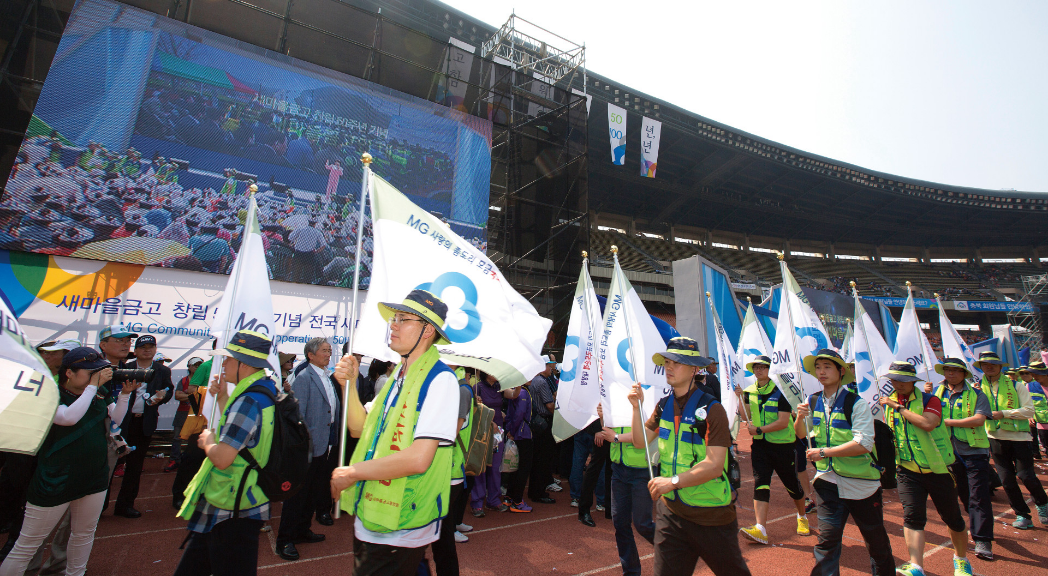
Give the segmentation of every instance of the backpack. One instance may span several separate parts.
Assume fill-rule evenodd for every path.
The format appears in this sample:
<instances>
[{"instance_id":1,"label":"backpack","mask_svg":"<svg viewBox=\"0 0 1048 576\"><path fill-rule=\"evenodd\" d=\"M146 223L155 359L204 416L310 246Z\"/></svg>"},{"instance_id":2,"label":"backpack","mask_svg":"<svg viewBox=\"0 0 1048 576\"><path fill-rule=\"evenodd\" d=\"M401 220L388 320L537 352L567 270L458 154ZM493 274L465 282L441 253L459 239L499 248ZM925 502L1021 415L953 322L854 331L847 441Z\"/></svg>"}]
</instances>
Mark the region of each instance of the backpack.
<instances>
[{"instance_id":1,"label":"backpack","mask_svg":"<svg viewBox=\"0 0 1048 576\"><path fill-rule=\"evenodd\" d=\"M729 447L726 454L727 460L727 469L726 473L732 493L732 503L736 500L738 491L741 486L741 469L733 447ZM707 408L713 404L719 402L714 396L700 389L693 393L703 394L706 398L700 398L699 405ZM693 435L697 434L705 438L707 430L707 424L705 419L700 422L691 426ZM672 393L658 402L660 413L665 410L669 400L673 398Z\"/></svg>"},{"instance_id":2,"label":"backpack","mask_svg":"<svg viewBox=\"0 0 1048 576\"><path fill-rule=\"evenodd\" d=\"M870 453L874 466L879 469L881 476L880 482L883 489L897 489L897 473L895 461L896 457L894 433L888 425L882 421L874 419L874 428L875 432L874 449ZM848 423L852 424L852 417L855 401L859 399L859 395L849 390L848 394L855 396L853 400L844 402L843 412ZM823 393L819 392L815 394L812 398ZM889 465L881 465L882 461Z\"/></svg>"},{"instance_id":3,"label":"backpack","mask_svg":"<svg viewBox=\"0 0 1048 576\"><path fill-rule=\"evenodd\" d=\"M466 476L477 476L483 473L490 464L494 450L494 441L495 425L494 420L495 410L478 401L474 392L474 402L470 419L469 440L468 444L464 444L460 435L456 435L456 442L463 453L464 468Z\"/></svg>"},{"instance_id":4,"label":"backpack","mask_svg":"<svg viewBox=\"0 0 1048 576\"><path fill-rule=\"evenodd\" d=\"M256 384L246 389L245 394L254 393L269 399L275 407L275 418L273 435L269 458L265 466L261 466L245 446L238 453L248 464L237 491L234 519L239 517L239 508L249 471L253 469L258 470L256 484L271 502L285 501L303 487L306 482L308 469L312 459L312 441L308 429L302 419L297 400L292 395L281 393L278 398L266 385Z\"/></svg>"}]
</instances>

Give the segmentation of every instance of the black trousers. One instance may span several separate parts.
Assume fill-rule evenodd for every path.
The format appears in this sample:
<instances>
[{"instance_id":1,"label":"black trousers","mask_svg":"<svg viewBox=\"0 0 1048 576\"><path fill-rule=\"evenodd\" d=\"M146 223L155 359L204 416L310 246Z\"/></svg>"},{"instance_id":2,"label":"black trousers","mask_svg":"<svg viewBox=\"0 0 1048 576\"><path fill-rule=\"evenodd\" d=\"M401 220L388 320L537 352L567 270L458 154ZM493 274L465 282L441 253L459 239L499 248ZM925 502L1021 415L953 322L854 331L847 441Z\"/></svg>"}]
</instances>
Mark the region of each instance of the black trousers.
<instances>
[{"instance_id":1,"label":"black trousers","mask_svg":"<svg viewBox=\"0 0 1048 576\"><path fill-rule=\"evenodd\" d=\"M304 535L310 530L314 513L317 490L324 489L329 486L330 476L324 477L323 472L326 468L326 459L322 457L315 457L310 463L307 473L305 485L296 493L285 501L282 509L276 544L278 548Z\"/></svg>"},{"instance_id":2,"label":"black trousers","mask_svg":"<svg viewBox=\"0 0 1048 576\"><path fill-rule=\"evenodd\" d=\"M259 536L264 521L245 518L227 520L220 522L208 533L192 533L173 576L255 576L257 572Z\"/></svg>"},{"instance_id":3,"label":"black trousers","mask_svg":"<svg viewBox=\"0 0 1048 576\"><path fill-rule=\"evenodd\" d=\"M1036 475L1036 471L1034 467L1032 450L1028 441L1001 441L990 438L990 451L1010 504L1017 516L1021 516L1030 519L1031 512L1023 496L1018 484L1017 479L1022 482L1033 499L1035 504L1039 506L1048 504L1048 496Z\"/></svg>"},{"instance_id":4,"label":"black trousers","mask_svg":"<svg viewBox=\"0 0 1048 576\"><path fill-rule=\"evenodd\" d=\"M459 564L454 536L456 523L451 513L442 520L439 539L431 544L434 564L437 576L459 576ZM449 499L453 504L465 494L464 483L451 486Z\"/></svg>"},{"instance_id":5,"label":"black trousers","mask_svg":"<svg viewBox=\"0 0 1048 576\"><path fill-rule=\"evenodd\" d=\"M20 531L24 518L28 487L35 471L37 461L35 456L12 453L4 453L5 459L3 468L0 472L0 526L9 527L9 534L16 539Z\"/></svg>"},{"instance_id":6,"label":"black trousers","mask_svg":"<svg viewBox=\"0 0 1048 576\"><path fill-rule=\"evenodd\" d=\"M796 454L794 443L784 444L777 444L761 439L754 439L751 448L753 474L755 482L754 493L754 501L770 502L770 486L773 472L778 475L790 498L795 501L805 498L804 493L797 475L795 462Z\"/></svg>"},{"instance_id":7,"label":"black trousers","mask_svg":"<svg viewBox=\"0 0 1048 576\"><path fill-rule=\"evenodd\" d=\"M958 455L955 463L949 467L955 482L959 499L964 509L968 511L971 535L973 540L977 542L981 541L988 542L994 540L993 531L992 493L990 488L989 455L962 456Z\"/></svg>"},{"instance_id":8,"label":"black trousers","mask_svg":"<svg viewBox=\"0 0 1048 576\"><path fill-rule=\"evenodd\" d=\"M533 499L547 497L546 487L552 482L553 451L555 444L551 431L547 430L543 433L533 435L533 461L529 477L528 498Z\"/></svg>"},{"instance_id":9,"label":"black trousers","mask_svg":"<svg viewBox=\"0 0 1048 576\"><path fill-rule=\"evenodd\" d=\"M129 446L134 446L134 450L124 458L125 468L120 489L115 502L115 510L120 511L133 508L139 491L144 462L150 444L151 436L143 433L142 416L129 416L129 423L122 431L122 435Z\"/></svg>"},{"instance_id":10,"label":"black trousers","mask_svg":"<svg viewBox=\"0 0 1048 576\"><path fill-rule=\"evenodd\" d=\"M913 530L924 530L927 519L927 501L929 496L940 517L950 530L962 533L965 529L965 522L960 510L957 493L953 478L949 473L939 474L932 473L924 474L914 472L900 467L898 471L898 492L904 515L904 527Z\"/></svg>"},{"instance_id":11,"label":"black trousers","mask_svg":"<svg viewBox=\"0 0 1048 576\"><path fill-rule=\"evenodd\" d=\"M660 498L656 505L655 535L654 539L655 551L654 576L692 576L700 557L716 576L749 576L750 572L739 547L737 520L722 526L702 526L674 515Z\"/></svg>"},{"instance_id":12,"label":"black trousers","mask_svg":"<svg viewBox=\"0 0 1048 576\"><path fill-rule=\"evenodd\" d=\"M193 434L187 438L187 444L185 450L181 453L181 458L172 487L172 495L175 503L184 501L184 492L200 467L206 458L205 452L198 447L197 442L200 434Z\"/></svg>"},{"instance_id":13,"label":"black trousers","mask_svg":"<svg viewBox=\"0 0 1048 576\"><path fill-rule=\"evenodd\" d=\"M415 576L425 556L426 547L416 548L406 548L370 543L354 538L354 563L353 576Z\"/></svg>"},{"instance_id":14,"label":"black trousers","mask_svg":"<svg viewBox=\"0 0 1048 576\"><path fill-rule=\"evenodd\" d=\"M516 503L521 503L523 496L525 487L528 481L533 466L534 448L534 441L531 439L514 439L518 448L519 462L517 471L512 473L503 475L503 481L507 488L507 498Z\"/></svg>"},{"instance_id":15,"label":"black trousers","mask_svg":"<svg viewBox=\"0 0 1048 576\"><path fill-rule=\"evenodd\" d=\"M450 516L454 522L454 525L457 526L463 523L465 511L468 506L473 486L475 481L474 477L467 476L463 484L464 488L462 494L452 501L452 506L450 510Z\"/></svg>"},{"instance_id":16,"label":"black trousers","mask_svg":"<svg viewBox=\"0 0 1048 576\"><path fill-rule=\"evenodd\" d=\"M592 508L595 489L599 480L600 472L604 469L606 481L611 479L610 461L610 445L607 441L601 446L594 445L589 461L584 470L582 487L579 496L578 507L579 513L588 512ZM606 490L605 495L610 499L610 490ZM606 507L606 515L610 515L610 507Z\"/></svg>"},{"instance_id":17,"label":"black trousers","mask_svg":"<svg viewBox=\"0 0 1048 576\"><path fill-rule=\"evenodd\" d=\"M316 480L314 496L315 512L317 516L326 513L333 513L334 509L334 502L331 496L330 485L330 481L332 473L338 465L338 456L337 447L332 447L323 455L313 460L322 460L320 467L319 476ZM349 458L347 458L345 463L349 464Z\"/></svg>"},{"instance_id":18,"label":"black trousers","mask_svg":"<svg viewBox=\"0 0 1048 576\"><path fill-rule=\"evenodd\" d=\"M839 562L842 550L843 533L848 517L852 517L864 540L870 557L872 576L891 576L895 574L895 562L883 520L882 493L879 488L873 496L860 500L840 499L837 484L817 479L813 484L818 500L818 542L815 547L814 552L816 563L811 572L811 576L836 576L840 574Z\"/></svg>"}]
</instances>

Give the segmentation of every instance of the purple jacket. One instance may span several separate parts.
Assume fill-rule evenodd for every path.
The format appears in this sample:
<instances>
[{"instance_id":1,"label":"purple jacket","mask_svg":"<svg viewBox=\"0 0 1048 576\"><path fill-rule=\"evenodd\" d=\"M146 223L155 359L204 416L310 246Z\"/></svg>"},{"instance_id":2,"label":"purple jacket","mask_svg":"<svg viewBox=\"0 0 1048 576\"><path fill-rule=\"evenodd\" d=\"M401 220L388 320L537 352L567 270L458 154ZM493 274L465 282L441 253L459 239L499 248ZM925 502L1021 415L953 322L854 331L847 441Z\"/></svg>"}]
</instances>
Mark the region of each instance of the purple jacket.
<instances>
[{"instance_id":1,"label":"purple jacket","mask_svg":"<svg viewBox=\"0 0 1048 576\"><path fill-rule=\"evenodd\" d=\"M529 425L532 410L530 392L526 387L522 387L520 394L516 399L510 401L505 420L505 430L516 439L532 439L532 433Z\"/></svg>"},{"instance_id":2,"label":"purple jacket","mask_svg":"<svg viewBox=\"0 0 1048 576\"><path fill-rule=\"evenodd\" d=\"M476 389L481 402L495 411L494 418L494 423L500 427L503 427L504 419L504 415L502 408L504 397L501 392L497 388L482 381L477 384Z\"/></svg>"}]
</instances>

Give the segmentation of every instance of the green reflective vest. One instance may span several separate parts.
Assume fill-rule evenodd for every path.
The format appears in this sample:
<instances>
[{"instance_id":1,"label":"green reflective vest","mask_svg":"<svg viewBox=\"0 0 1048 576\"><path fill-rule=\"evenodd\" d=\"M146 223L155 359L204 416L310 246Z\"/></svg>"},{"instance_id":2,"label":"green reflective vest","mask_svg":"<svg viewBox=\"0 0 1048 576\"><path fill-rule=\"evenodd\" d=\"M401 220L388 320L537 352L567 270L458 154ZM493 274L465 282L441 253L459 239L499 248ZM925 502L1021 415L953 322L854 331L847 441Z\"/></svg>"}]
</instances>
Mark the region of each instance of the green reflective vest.
<instances>
[{"instance_id":1,"label":"green reflective vest","mask_svg":"<svg viewBox=\"0 0 1048 576\"><path fill-rule=\"evenodd\" d=\"M992 411L1014 410L1021 408L1014 382L1004 374L1000 374L998 380L998 390L994 392L987 378L984 374L981 384L981 388L989 401ZM998 430L1021 432L1028 432L1030 429L1028 419L1023 419L1004 418L999 420L987 419L985 426L988 433Z\"/></svg>"},{"instance_id":2,"label":"green reflective vest","mask_svg":"<svg viewBox=\"0 0 1048 576\"><path fill-rule=\"evenodd\" d=\"M188 520L196 508L199 497L203 496L211 505L224 510L233 510L237 508L236 495L245 472L247 476L244 490L239 503L239 510L248 510L268 502L268 498L257 486L258 471L253 469L247 472L248 462L238 454L230 466L223 470L216 468L210 459L206 459L184 492L185 500L177 516ZM262 405L260 437L254 449L249 447L249 451L261 467L267 465L272 444L275 421L275 408L268 398L260 399ZM237 399L251 386L256 383L267 383L275 388L273 381L267 378L264 370L255 373L241 380L229 397L219 423L219 431L223 429L230 410Z\"/></svg>"},{"instance_id":3,"label":"green reflective vest","mask_svg":"<svg viewBox=\"0 0 1048 576\"><path fill-rule=\"evenodd\" d=\"M966 383L965 388L961 395L954 397L947 385L940 385L934 394L943 402L943 419L965 419L975 414L977 396L978 392ZM959 439L974 448L988 448L989 444L985 426L971 427L953 427L948 427L952 437Z\"/></svg>"},{"instance_id":4,"label":"green reflective vest","mask_svg":"<svg viewBox=\"0 0 1048 576\"><path fill-rule=\"evenodd\" d=\"M705 418L710 405L716 403L716 399L700 390L696 390L692 394L681 413L677 413L677 407L672 394L663 400L658 442L660 452L661 476L668 478L687 471L706 458L705 432L706 426ZM721 507L731 504L731 490L727 474L728 460L725 452L724 473L718 477L700 485L674 490L663 496L669 500L679 500L686 505L694 507Z\"/></svg>"},{"instance_id":5,"label":"green reflective vest","mask_svg":"<svg viewBox=\"0 0 1048 576\"><path fill-rule=\"evenodd\" d=\"M846 402L855 402L859 397L845 388L840 387L832 407L825 404L823 392L810 397L808 403L812 408L813 433L811 443L813 448L830 448L848 443L854 439L851 425L844 411ZM842 477L880 481L880 472L874 464L870 452L856 456L836 457L825 457L814 464L819 472L831 470Z\"/></svg>"},{"instance_id":6,"label":"green reflective vest","mask_svg":"<svg viewBox=\"0 0 1048 576\"><path fill-rule=\"evenodd\" d=\"M1027 386L1034 404L1035 422L1042 424L1048 423L1048 399L1041 384L1035 381L1030 381Z\"/></svg>"},{"instance_id":7,"label":"green reflective vest","mask_svg":"<svg viewBox=\"0 0 1048 576\"><path fill-rule=\"evenodd\" d=\"M783 397L781 392L771 380L759 388L756 383L751 385L744 390L744 401L748 406L750 417L755 427L762 427L770 425L777 421L779 416L779 401ZM762 439L775 444L793 444L796 439L793 427L794 422L791 414L788 418L788 426L783 429L768 433L754 434L753 439Z\"/></svg>"},{"instance_id":8,"label":"green reflective vest","mask_svg":"<svg viewBox=\"0 0 1048 576\"><path fill-rule=\"evenodd\" d=\"M453 446L442 446L437 448L429 468L424 473L386 480L360 481L343 492L340 504L343 510L360 519L365 528L373 532L389 532L419 528L439 520L447 514L452 470ZM387 456L406 448L412 444L419 413L433 379L443 372L455 375L440 359L436 348L431 346L407 371L400 387L395 382L388 385L376 396L372 409L367 416L361 436L351 460L352 464ZM399 364L392 373L399 374L402 368Z\"/></svg>"},{"instance_id":9,"label":"green reflective vest","mask_svg":"<svg viewBox=\"0 0 1048 576\"><path fill-rule=\"evenodd\" d=\"M610 456L613 463L620 464L633 468L646 469L648 465L645 450L635 448L632 443L612 442L610 445ZM614 428L615 434L622 435L631 432L631 427Z\"/></svg>"},{"instance_id":10,"label":"green reflective vest","mask_svg":"<svg viewBox=\"0 0 1048 576\"><path fill-rule=\"evenodd\" d=\"M948 473L947 467L956 461L949 434L941 418L939 423L931 432L927 432L906 420L900 411L885 405L885 421L893 431L896 445L896 460L899 465L911 469L914 464L918 472L943 474ZM922 415L929 395L916 388L904 407L915 414ZM898 394L894 391L889 398L898 401Z\"/></svg>"}]
</instances>

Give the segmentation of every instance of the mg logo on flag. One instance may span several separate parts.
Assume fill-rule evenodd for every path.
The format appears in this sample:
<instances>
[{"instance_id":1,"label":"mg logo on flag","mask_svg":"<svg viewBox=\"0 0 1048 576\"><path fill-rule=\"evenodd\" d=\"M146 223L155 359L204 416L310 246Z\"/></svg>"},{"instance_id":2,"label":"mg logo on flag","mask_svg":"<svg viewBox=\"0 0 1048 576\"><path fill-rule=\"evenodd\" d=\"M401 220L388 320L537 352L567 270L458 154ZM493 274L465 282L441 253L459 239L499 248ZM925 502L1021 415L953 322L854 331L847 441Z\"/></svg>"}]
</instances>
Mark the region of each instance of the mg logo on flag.
<instances>
[{"instance_id":1,"label":"mg logo on flag","mask_svg":"<svg viewBox=\"0 0 1048 576\"><path fill-rule=\"evenodd\" d=\"M795 327L795 333L802 343L806 337L812 338L815 342L815 346L811 349L815 351L821 350L825 348L829 348L829 344L824 334L818 329L811 327Z\"/></svg>"},{"instance_id":2,"label":"mg logo on flag","mask_svg":"<svg viewBox=\"0 0 1048 576\"><path fill-rule=\"evenodd\" d=\"M855 352L855 361L856 367L855 369L856 375L861 375L862 380L855 382L859 392L862 393L869 389L873 382L866 377L872 369L872 361L868 352Z\"/></svg>"},{"instance_id":3,"label":"mg logo on flag","mask_svg":"<svg viewBox=\"0 0 1048 576\"><path fill-rule=\"evenodd\" d=\"M477 288L467 276L458 272L446 272L437 277L433 282L419 284L416 288L428 291L440 298L448 307L448 313L445 332L450 340L454 343L465 343L476 339L479 335L483 325L477 308L478 294Z\"/></svg>"}]
</instances>

